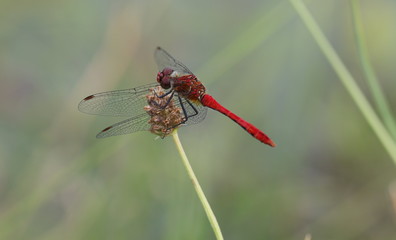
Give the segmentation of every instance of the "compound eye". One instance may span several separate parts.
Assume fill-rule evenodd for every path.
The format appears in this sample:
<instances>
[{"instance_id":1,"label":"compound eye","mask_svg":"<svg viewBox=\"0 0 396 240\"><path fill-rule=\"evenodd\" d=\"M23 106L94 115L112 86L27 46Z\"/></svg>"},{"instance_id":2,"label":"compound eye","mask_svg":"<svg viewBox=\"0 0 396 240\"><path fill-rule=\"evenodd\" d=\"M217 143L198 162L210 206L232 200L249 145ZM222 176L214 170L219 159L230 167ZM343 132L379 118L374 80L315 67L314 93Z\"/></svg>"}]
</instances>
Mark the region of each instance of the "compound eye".
<instances>
[{"instance_id":1,"label":"compound eye","mask_svg":"<svg viewBox=\"0 0 396 240\"><path fill-rule=\"evenodd\" d=\"M170 68L164 68L162 72L165 76L170 75L175 71Z\"/></svg>"},{"instance_id":2,"label":"compound eye","mask_svg":"<svg viewBox=\"0 0 396 240\"><path fill-rule=\"evenodd\" d=\"M156 79L158 83L160 83L162 78L164 77L164 74L161 72L160 71L157 75L157 78Z\"/></svg>"},{"instance_id":3,"label":"compound eye","mask_svg":"<svg viewBox=\"0 0 396 240\"><path fill-rule=\"evenodd\" d=\"M171 86L171 80L172 76L175 71L170 68L164 68L162 71L157 74L157 82L160 83L161 87L165 89L169 89Z\"/></svg>"},{"instance_id":4,"label":"compound eye","mask_svg":"<svg viewBox=\"0 0 396 240\"><path fill-rule=\"evenodd\" d=\"M165 89L169 89L171 87L170 78L168 76L164 76L160 81L159 84L160 82L161 87Z\"/></svg>"}]
</instances>

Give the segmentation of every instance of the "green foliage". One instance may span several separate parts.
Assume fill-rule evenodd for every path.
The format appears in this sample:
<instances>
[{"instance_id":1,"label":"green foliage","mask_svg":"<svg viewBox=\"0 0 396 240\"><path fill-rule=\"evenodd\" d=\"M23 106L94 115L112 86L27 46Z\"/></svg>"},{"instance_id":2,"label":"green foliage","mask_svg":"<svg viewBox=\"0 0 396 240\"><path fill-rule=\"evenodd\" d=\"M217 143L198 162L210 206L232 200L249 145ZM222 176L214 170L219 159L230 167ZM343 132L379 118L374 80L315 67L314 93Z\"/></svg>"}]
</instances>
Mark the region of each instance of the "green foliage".
<instances>
[{"instance_id":1,"label":"green foliage","mask_svg":"<svg viewBox=\"0 0 396 240\"><path fill-rule=\"evenodd\" d=\"M214 239L213 232L181 162L171 138L154 140L155 136L146 132L100 140L95 139L96 132L120 119L90 116L78 112L77 105L81 99L93 93L116 89L130 88L155 81L156 68L152 55L156 46L162 46L188 66L205 85L209 93L225 106L263 130L279 145L273 149L258 142L221 114L211 111L201 124L179 129L180 138L220 225L225 239L303 239L306 233L311 233L313 239L393 239L396 233L394 226L394 212L388 192L395 175L394 155L394 110L396 106L395 79L396 5L391 1L307 1L305 12L297 11L292 4L303 6L301 1L67 1L6 1L0 4L0 239ZM309 23L299 17L313 15ZM320 31L311 36L313 24ZM358 88L360 97L350 97Z\"/></svg>"}]
</instances>

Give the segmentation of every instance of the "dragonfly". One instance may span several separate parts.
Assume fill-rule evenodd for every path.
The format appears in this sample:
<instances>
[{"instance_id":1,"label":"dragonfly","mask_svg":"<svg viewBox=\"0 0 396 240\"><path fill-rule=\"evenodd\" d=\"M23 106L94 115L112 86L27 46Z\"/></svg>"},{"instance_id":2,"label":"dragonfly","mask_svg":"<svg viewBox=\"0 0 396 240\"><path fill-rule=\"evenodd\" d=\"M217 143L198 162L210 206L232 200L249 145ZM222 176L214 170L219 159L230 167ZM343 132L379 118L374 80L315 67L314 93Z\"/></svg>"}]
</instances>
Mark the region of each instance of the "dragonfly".
<instances>
[{"instance_id":1,"label":"dragonfly","mask_svg":"<svg viewBox=\"0 0 396 240\"><path fill-rule=\"evenodd\" d=\"M190 70L183 64L160 47L156 47L154 57L159 69L156 80L157 82L130 89L112 91L94 94L86 97L80 102L78 107L81 112L96 115L124 117L129 117L128 119L114 124L104 129L96 135L97 138L102 138L132 133L139 131L150 131L164 137L169 134L178 127L190 125L201 122L206 116L208 107L225 115L236 123L257 140L274 148L276 145L268 136L252 124L246 121L229 110L216 101L212 96L206 93L206 88Z\"/></svg>"}]
</instances>

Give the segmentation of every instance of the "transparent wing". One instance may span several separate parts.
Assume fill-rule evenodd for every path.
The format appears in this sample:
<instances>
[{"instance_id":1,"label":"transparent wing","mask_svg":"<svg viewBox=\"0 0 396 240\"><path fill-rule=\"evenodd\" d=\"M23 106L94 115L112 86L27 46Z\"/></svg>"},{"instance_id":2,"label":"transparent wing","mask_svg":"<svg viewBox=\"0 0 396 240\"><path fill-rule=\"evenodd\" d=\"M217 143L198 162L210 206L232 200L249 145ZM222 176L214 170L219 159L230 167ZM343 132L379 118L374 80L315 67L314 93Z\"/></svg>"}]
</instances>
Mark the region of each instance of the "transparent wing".
<instances>
[{"instance_id":1,"label":"transparent wing","mask_svg":"<svg viewBox=\"0 0 396 240\"><path fill-rule=\"evenodd\" d=\"M180 102L177 97L178 96L174 96L175 103L178 107L182 108L182 104L187 114L188 119L184 125L190 125L199 123L206 117L207 111L207 107L204 106L198 102L193 102L181 97L181 104ZM183 113L182 117L184 117L183 110L181 113L182 115Z\"/></svg>"},{"instance_id":2,"label":"transparent wing","mask_svg":"<svg viewBox=\"0 0 396 240\"><path fill-rule=\"evenodd\" d=\"M114 136L127 134L139 131L146 131L150 130L150 126L148 122L150 118L150 116L145 112L141 114L132 118L130 118L112 125L106 128L99 133L97 134L96 138L104 138Z\"/></svg>"},{"instance_id":3,"label":"transparent wing","mask_svg":"<svg viewBox=\"0 0 396 240\"><path fill-rule=\"evenodd\" d=\"M151 125L149 123L151 116L142 110L143 113L139 115L125 120L112 125L106 128L99 133L96 137L99 138L103 138L120 135L133 133L139 131L148 131L151 129ZM207 109L206 107L199 103L194 103L187 100L183 98L179 98L175 95L173 99L175 105L181 109L184 107L188 120L182 125L176 126L174 127L178 127L195 124L200 122L206 117ZM183 111L181 111L181 117L183 120L185 116ZM143 105L147 105L146 101Z\"/></svg>"},{"instance_id":4,"label":"transparent wing","mask_svg":"<svg viewBox=\"0 0 396 240\"><path fill-rule=\"evenodd\" d=\"M179 72L182 74L193 74L186 66L174 58L167 52L160 47L157 47L157 48L154 55L159 71L161 71L165 68L170 68Z\"/></svg>"},{"instance_id":5,"label":"transparent wing","mask_svg":"<svg viewBox=\"0 0 396 240\"><path fill-rule=\"evenodd\" d=\"M150 89L158 86L158 83L153 83L130 89L113 91L112 91L91 95L87 97L80 102L78 107L80 111L85 113L97 115L114 116L128 117L135 116L145 113L143 108L147 103L146 95L151 93Z\"/></svg>"}]
</instances>

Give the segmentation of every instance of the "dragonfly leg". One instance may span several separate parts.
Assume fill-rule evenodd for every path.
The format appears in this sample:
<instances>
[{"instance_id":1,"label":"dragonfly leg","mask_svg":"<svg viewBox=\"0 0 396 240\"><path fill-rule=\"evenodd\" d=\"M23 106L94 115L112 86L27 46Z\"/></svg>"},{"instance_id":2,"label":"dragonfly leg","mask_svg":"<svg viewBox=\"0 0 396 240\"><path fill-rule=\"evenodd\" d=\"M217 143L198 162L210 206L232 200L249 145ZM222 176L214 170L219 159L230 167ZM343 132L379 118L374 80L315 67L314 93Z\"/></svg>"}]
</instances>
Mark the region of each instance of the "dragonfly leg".
<instances>
[{"instance_id":1,"label":"dragonfly leg","mask_svg":"<svg viewBox=\"0 0 396 240\"><path fill-rule=\"evenodd\" d=\"M188 120L189 116L188 117L187 112L185 108L181 98L180 97L179 95L178 98L178 99L183 112L184 118L181 122L174 126L172 127L174 128L180 125L185 123Z\"/></svg>"},{"instance_id":2,"label":"dragonfly leg","mask_svg":"<svg viewBox=\"0 0 396 240\"><path fill-rule=\"evenodd\" d=\"M170 95L168 94L175 92L173 90L167 91L169 92L162 94L164 95L158 95L154 89L154 93L156 97L161 98L166 97L164 96Z\"/></svg>"},{"instance_id":3,"label":"dragonfly leg","mask_svg":"<svg viewBox=\"0 0 396 240\"><path fill-rule=\"evenodd\" d=\"M194 114L193 114L187 117L192 117L197 115L198 113L198 111L195 107L190 101L186 99L186 101L194 111Z\"/></svg>"},{"instance_id":4,"label":"dragonfly leg","mask_svg":"<svg viewBox=\"0 0 396 240\"><path fill-rule=\"evenodd\" d=\"M194 112L192 115L188 115L181 98L182 97L178 96L178 99L183 112L184 118L181 122L167 129L168 130L178 127L180 125L186 123L190 116L191 117L196 116L198 113L197 109L194 106L189 100L185 99L188 104L190 105Z\"/></svg>"},{"instance_id":5,"label":"dragonfly leg","mask_svg":"<svg viewBox=\"0 0 396 240\"><path fill-rule=\"evenodd\" d=\"M169 91L169 92L161 96L158 96L155 92L155 95L159 98L163 97L170 94L171 92L171 97L170 95L166 102L163 106L159 104L155 101L152 102L152 104L153 104L160 108L161 109L165 109L169 104L173 97L175 92L173 91Z\"/></svg>"}]
</instances>

